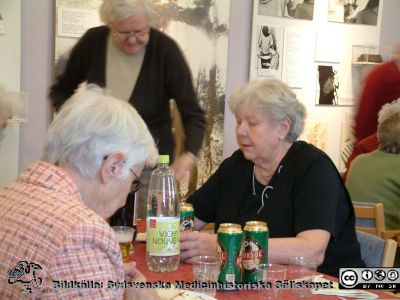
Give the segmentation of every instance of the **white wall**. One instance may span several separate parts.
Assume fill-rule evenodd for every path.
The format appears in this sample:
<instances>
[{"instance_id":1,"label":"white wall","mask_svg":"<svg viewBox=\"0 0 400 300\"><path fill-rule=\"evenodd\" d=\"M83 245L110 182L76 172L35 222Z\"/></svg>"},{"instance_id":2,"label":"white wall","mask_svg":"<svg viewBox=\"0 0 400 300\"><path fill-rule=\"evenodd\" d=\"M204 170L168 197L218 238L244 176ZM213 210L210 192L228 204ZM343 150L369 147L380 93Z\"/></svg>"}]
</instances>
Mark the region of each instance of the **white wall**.
<instances>
[{"instance_id":1,"label":"white wall","mask_svg":"<svg viewBox=\"0 0 400 300\"><path fill-rule=\"evenodd\" d=\"M400 42L400 0L384 0L383 14L381 35L380 40L380 45L395 46L396 42Z\"/></svg>"},{"instance_id":2,"label":"white wall","mask_svg":"<svg viewBox=\"0 0 400 300\"><path fill-rule=\"evenodd\" d=\"M32 161L40 159L42 152L45 135L50 119L50 106L48 98L48 91L51 81L51 71L54 54L53 50L54 32L54 1L50 0L22 0L22 15L21 60L21 91L28 92L28 122L21 124L20 154L19 167L20 172L24 170Z\"/></svg>"},{"instance_id":3,"label":"white wall","mask_svg":"<svg viewBox=\"0 0 400 300\"><path fill-rule=\"evenodd\" d=\"M20 159L19 170L23 170L32 161L40 158L45 134L50 119L49 106L47 95L51 80L51 68L53 59L54 19L54 0L22 0L22 51L21 90L29 93L30 108L29 115L29 122L22 125L20 148ZM227 87L226 92L228 98L233 89L247 81L249 72L251 25L252 17L252 0L231 0ZM394 39L400 40L399 34L400 22L398 15L400 11L400 0L384 0L382 18L381 37L385 44ZM237 147L234 130L235 126L235 119L227 107L225 114L224 143L224 157L229 156Z\"/></svg>"},{"instance_id":4,"label":"white wall","mask_svg":"<svg viewBox=\"0 0 400 300\"><path fill-rule=\"evenodd\" d=\"M250 55L251 30L252 8L252 1L235 0L231 0L229 32L228 52L227 71L227 76L226 99L228 99L233 90L243 84L248 80ZM235 135L235 129L236 121L229 109L225 100L224 146L223 153L223 158L230 156L234 150L238 148Z\"/></svg>"},{"instance_id":5,"label":"white wall","mask_svg":"<svg viewBox=\"0 0 400 300\"><path fill-rule=\"evenodd\" d=\"M20 85L20 73L21 61L20 57L21 39L21 0L0 0L0 12L2 15L3 19L0 24L1 24L3 33L0 34L0 82L8 88L15 91L19 91Z\"/></svg>"},{"instance_id":6,"label":"white wall","mask_svg":"<svg viewBox=\"0 0 400 300\"><path fill-rule=\"evenodd\" d=\"M0 12L3 19L0 23L1 28L0 39L0 83L8 90L18 92L20 89L20 77L21 57L20 53L21 45L21 0L0 0ZM1 141L0 150L0 188L12 182L18 174L18 162L19 156L18 152L19 144L20 127L18 123L9 121L8 126L4 132L5 138Z\"/></svg>"}]
</instances>

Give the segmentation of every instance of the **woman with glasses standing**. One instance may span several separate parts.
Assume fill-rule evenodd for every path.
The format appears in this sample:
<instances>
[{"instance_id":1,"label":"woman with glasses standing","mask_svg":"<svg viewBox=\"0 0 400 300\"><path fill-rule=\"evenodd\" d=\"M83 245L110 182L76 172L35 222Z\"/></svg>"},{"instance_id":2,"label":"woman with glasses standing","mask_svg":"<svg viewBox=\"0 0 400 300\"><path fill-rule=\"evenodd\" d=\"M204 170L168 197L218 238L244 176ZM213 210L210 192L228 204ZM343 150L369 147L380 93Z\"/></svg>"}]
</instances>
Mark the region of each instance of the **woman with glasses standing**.
<instances>
[{"instance_id":1,"label":"woman with glasses standing","mask_svg":"<svg viewBox=\"0 0 400 300\"><path fill-rule=\"evenodd\" d=\"M50 95L53 107L57 112L63 103L73 92L81 82L86 81L106 87L114 97L128 101L134 106L144 120L156 142L161 154L169 154L173 159L174 139L171 126L170 99L174 99L181 114L185 135L185 152L180 156L174 159L173 167L178 181L183 180L184 175L194 167L196 156L201 146L205 128L205 120L204 113L199 105L194 89L190 70L182 53L175 42L171 38L154 28L157 16L156 12L151 0L104 0L99 10L101 19L106 25L89 29L78 42L71 52L65 71L51 88ZM146 185L146 174L142 178ZM145 211L143 206L139 211ZM141 201L145 206L145 201Z\"/></svg>"}]
</instances>

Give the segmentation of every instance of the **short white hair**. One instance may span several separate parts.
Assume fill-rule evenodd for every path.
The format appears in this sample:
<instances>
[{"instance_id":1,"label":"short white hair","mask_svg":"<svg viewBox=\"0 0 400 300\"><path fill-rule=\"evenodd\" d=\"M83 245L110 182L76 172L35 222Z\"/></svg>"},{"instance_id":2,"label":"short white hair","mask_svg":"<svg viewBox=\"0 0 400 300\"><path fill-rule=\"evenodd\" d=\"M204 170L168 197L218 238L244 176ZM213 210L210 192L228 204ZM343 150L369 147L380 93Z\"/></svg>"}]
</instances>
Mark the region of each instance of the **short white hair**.
<instances>
[{"instance_id":1,"label":"short white hair","mask_svg":"<svg viewBox=\"0 0 400 300\"><path fill-rule=\"evenodd\" d=\"M133 16L140 13L144 13L149 21L150 25L154 27L156 23L156 20L159 15L154 5L154 0L104 0L99 10L100 17L103 22L107 25L124 20Z\"/></svg>"},{"instance_id":2,"label":"short white hair","mask_svg":"<svg viewBox=\"0 0 400 300\"><path fill-rule=\"evenodd\" d=\"M378 114L378 125L377 134L379 142L379 148L387 152L395 154L400 154L400 98L390 103L385 104L381 109Z\"/></svg>"},{"instance_id":3,"label":"short white hair","mask_svg":"<svg viewBox=\"0 0 400 300\"><path fill-rule=\"evenodd\" d=\"M135 109L127 102L112 97L103 89L93 84L87 85L83 83L72 97L66 101L50 126L45 143L44 159L53 164L66 164L72 167L82 175L89 178L95 178L104 160L110 154L121 150L127 157L121 178L125 178L129 173L129 168L143 163L147 166L152 166L157 162L158 153L153 139L146 125Z\"/></svg>"},{"instance_id":4,"label":"short white hair","mask_svg":"<svg viewBox=\"0 0 400 300\"><path fill-rule=\"evenodd\" d=\"M378 113L378 123L382 123L394 114L399 113L400 113L400 98L398 98L398 99L384 105L382 107Z\"/></svg>"},{"instance_id":5,"label":"short white hair","mask_svg":"<svg viewBox=\"0 0 400 300\"><path fill-rule=\"evenodd\" d=\"M290 87L281 81L276 79L269 79L271 80L253 81L249 82L233 92L229 101L229 107L235 115L242 104L248 104L256 107L260 109L273 121L277 123L281 122L284 118L288 118L291 123L289 131L286 140L290 142L293 142L297 140L303 129L306 115L306 110L303 104L297 99L296 94L292 91Z\"/></svg>"}]
</instances>

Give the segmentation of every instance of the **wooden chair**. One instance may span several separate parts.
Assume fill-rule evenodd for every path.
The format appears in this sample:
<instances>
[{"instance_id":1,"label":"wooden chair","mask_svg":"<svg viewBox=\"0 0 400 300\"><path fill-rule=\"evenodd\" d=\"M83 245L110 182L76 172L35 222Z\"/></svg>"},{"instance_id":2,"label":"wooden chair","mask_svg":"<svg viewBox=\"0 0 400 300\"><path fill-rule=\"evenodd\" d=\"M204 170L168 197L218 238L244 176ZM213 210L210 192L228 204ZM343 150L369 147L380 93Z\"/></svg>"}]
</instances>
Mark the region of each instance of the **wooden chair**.
<instances>
[{"instance_id":1,"label":"wooden chair","mask_svg":"<svg viewBox=\"0 0 400 300\"><path fill-rule=\"evenodd\" d=\"M384 206L383 203L354 202L353 203L355 211L356 223L356 229L371 234L375 235L380 237L382 232L385 230Z\"/></svg>"},{"instance_id":2,"label":"wooden chair","mask_svg":"<svg viewBox=\"0 0 400 300\"><path fill-rule=\"evenodd\" d=\"M385 230L381 232L381 238L386 239L392 239L396 241L400 241L400 229L395 229L397 230ZM399 245L400 247L400 242Z\"/></svg>"},{"instance_id":3,"label":"wooden chair","mask_svg":"<svg viewBox=\"0 0 400 300\"><path fill-rule=\"evenodd\" d=\"M357 238L360 244L361 250L361 255L367 267L393 267L397 249L397 242L391 239L387 239L385 240L375 235L371 234L361 231L357 230Z\"/></svg>"},{"instance_id":4,"label":"wooden chair","mask_svg":"<svg viewBox=\"0 0 400 300\"><path fill-rule=\"evenodd\" d=\"M385 242L384 246L384 250L380 267L393 267L397 250L397 246L398 246L397 242L391 239L386 239Z\"/></svg>"}]
</instances>

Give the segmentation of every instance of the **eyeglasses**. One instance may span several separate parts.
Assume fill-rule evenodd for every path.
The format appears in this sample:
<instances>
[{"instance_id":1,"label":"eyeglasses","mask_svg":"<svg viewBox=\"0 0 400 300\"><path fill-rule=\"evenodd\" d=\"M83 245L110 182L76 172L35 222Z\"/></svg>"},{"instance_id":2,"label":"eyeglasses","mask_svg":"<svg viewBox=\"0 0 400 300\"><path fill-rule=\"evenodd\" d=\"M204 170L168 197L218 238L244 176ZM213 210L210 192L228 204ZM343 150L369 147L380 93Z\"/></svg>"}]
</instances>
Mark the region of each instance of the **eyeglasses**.
<instances>
[{"instance_id":1,"label":"eyeglasses","mask_svg":"<svg viewBox=\"0 0 400 300\"><path fill-rule=\"evenodd\" d=\"M130 193L134 193L141 189L143 185L141 181L140 180L140 179L136 174L130 167L129 169L132 173L136 179L132 182L130 190Z\"/></svg>"},{"instance_id":2,"label":"eyeglasses","mask_svg":"<svg viewBox=\"0 0 400 300\"><path fill-rule=\"evenodd\" d=\"M132 36L136 38L137 39L142 40L147 37L148 33L149 35L150 29L148 28L146 29L141 30L126 32L120 32L118 31L113 33L112 35L120 40L126 40Z\"/></svg>"},{"instance_id":3,"label":"eyeglasses","mask_svg":"<svg viewBox=\"0 0 400 300\"><path fill-rule=\"evenodd\" d=\"M133 169L129 168L129 169L133 175L134 175L135 179L131 184L130 190L129 193L134 193L141 189L143 186L142 182L140 180L139 176L137 176ZM107 155L103 157L103 160L106 160L108 157L108 155Z\"/></svg>"}]
</instances>

